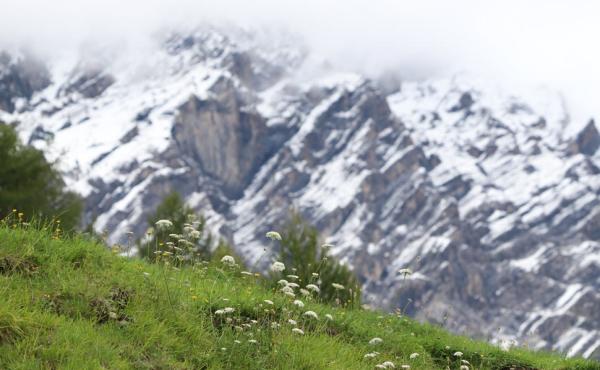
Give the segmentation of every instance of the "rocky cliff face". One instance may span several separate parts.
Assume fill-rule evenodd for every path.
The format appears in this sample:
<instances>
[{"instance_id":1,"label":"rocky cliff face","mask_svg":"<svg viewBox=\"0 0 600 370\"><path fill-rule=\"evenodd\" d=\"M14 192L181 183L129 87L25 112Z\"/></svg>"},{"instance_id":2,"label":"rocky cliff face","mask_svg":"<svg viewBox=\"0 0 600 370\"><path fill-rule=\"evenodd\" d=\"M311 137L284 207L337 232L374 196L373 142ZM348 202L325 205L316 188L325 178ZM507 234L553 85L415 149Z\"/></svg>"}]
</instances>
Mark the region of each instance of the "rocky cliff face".
<instances>
[{"instance_id":1,"label":"rocky cliff face","mask_svg":"<svg viewBox=\"0 0 600 370\"><path fill-rule=\"evenodd\" d=\"M269 134L263 118L257 113L247 109L243 109L243 104L233 84L232 80L223 78L216 82L209 90L214 95L209 99L202 100L195 96L191 96L186 102L179 107L172 133L180 152L188 158L191 163L199 165L205 174L219 180L226 195L232 198L239 197L258 168L264 161L269 153Z\"/></svg>"},{"instance_id":2,"label":"rocky cliff face","mask_svg":"<svg viewBox=\"0 0 600 370\"><path fill-rule=\"evenodd\" d=\"M393 84L374 82L360 75L333 73L331 69L315 74L300 74L311 62L306 53L282 41L265 45L246 32L202 29L189 35L171 35L145 64L124 68L87 62L75 64L67 75L53 74L53 65L37 68L48 73L25 76L15 68L2 69L0 82L20 80L31 89L2 90L0 120L16 122L24 139L45 150L51 158L58 160L70 186L87 197L86 222L95 221L96 229L108 231L117 243L129 229L141 235L145 227L145 216L172 187L180 191L192 205L206 214L214 228L233 241L239 252L252 262L263 250L265 232L280 225L292 205L314 223L334 246L333 254L353 268L363 283L366 303L389 310L399 308L420 319L437 322L454 331L495 340L514 340L539 348L548 348L600 358L600 208L598 194L600 187L600 138L593 120L573 135L565 135L566 128L575 127L558 96L539 91L534 102L522 101L494 87L466 78ZM406 266L416 271L406 279L397 272ZM21 97L22 109L13 109Z\"/></svg>"}]
</instances>

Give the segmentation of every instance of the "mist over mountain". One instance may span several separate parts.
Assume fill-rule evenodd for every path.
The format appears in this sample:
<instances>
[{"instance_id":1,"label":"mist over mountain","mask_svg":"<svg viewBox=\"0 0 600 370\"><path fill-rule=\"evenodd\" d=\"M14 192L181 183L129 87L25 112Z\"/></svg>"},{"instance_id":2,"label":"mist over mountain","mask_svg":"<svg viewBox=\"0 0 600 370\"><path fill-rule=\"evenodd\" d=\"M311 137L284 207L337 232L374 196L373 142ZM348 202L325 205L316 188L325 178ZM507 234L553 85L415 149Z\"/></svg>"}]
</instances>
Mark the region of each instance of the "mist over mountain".
<instances>
[{"instance_id":1,"label":"mist over mountain","mask_svg":"<svg viewBox=\"0 0 600 370\"><path fill-rule=\"evenodd\" d=\"M600 149L600 136L593 116L598 77L588 63L597 57L583 23L568 29L547 22L586 13L582 3L576 12L553 3L545 7L524 6L516 15L510 7L482 9L476 2L395 6L386 3L377 8L351 2L346 10L328 2L284 10L273 2L261 2L252 7L217 6L209 14L185 17L185 12L202 13L202 7L181 2L165 20L161 18L166 8L159 2L142 5L97 4L72 23L57 25L45 19L69 19L70 2L55 6L36 4L46 14L39 28L27 28L14 21L4 24L0 65L0 121L15 125L23 141L44 150L48 158L57 162L69 187L85 197L84 223L109 234L111 242L123 242L127 231L144 234L146 217L172 188L180 192L189 205L205 214L212 229L230 241L247 262L254 263L264 248L264 232L280 227L292 206L319 228L337 258L352 267L362 283L366 304L388 310L402 308L410 315L467 335L600 358ZM113 10L122 17L111 31L108 21ZM415 272L406 280L397 270L409 267ZM482 14L499 13L488 25ZM586 56L582 64L563 62ZM523 32L522 25L529 24L536 32ZM178 19L186 19L185 25L172 25ZM511 18L513 27L500 27ZM268 27L262 27L271 19L279 19ZM96 19L86 28L85 19Z\"/></svg>"},{"instance_id":2,"label":"mist over mountain","mask_svg":"<svg viewBox=\"0 0 600 370\"><path fill-rule=\"evenodd\" d=\"M349 0L342 4L334 0L293 2L262 0L245 3L238 0L208 1L177 0L169 1L65 0L50 2L36 0L6 1L2 9L7 16L0 25L0 45L20 48L25 46L44 53L45 57L80 51L82 45L94 44L104 49L111 47L137 56L156 46L155 36L175 30L189 29L204 23L225 23L236 27L270 29L272 36L281 33L295 33L317 55L333 63L336 69L363 73L373 78L390 71L406 79L424 79L434 77L449 77L464 71L498 81L513 92L517 88L542 85L562 92L574 116L583 121L599 113L596 100L600 78L594 67L600 63L600 55L595 38L600 29L594 17L600 10L599 5L585 0L565 1L548 1L536 0L525 2L510 0L494 4L485 4L474 0L434 1L383 0L376 3L360 0Z\"/></svg>"}]
</instances>

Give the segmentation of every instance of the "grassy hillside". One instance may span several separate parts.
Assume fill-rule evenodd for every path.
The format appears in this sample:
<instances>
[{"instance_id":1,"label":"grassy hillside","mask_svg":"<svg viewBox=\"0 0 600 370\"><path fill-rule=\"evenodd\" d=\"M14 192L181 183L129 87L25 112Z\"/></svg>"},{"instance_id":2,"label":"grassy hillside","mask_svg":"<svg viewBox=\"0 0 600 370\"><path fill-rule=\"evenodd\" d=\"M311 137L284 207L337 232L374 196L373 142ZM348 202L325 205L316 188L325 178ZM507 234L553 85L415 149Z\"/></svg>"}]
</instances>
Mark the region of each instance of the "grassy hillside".
<instances>
[{"instance_id":1,"label":"grassy hillside","mask_svg":"<svg viewBox=\"0 0 600 370\"><path fill-rule=\"evenodd\" d=\"M317 303L318 299L297 295L305 307L293 304L294 299L277 291L268 289L261 279L219 262L199 263L192 267L175 268L172 264L148 264L140 260L123 257L79 236L68 238L60 237L50 230L33 230L0 222L0 369L343 369L372 369L392 361L396 368L427 369L533 369L600 369L599 363L577 359L566 359L556 354L530 352L524 349L512 349L506 352L488 344L449 334L440 328L421 324L403 316L360 310L346 310ZM318 316L303 315L310 310ZM372 358L364 355L377 352Z\"/></svg>"}]
</instances>

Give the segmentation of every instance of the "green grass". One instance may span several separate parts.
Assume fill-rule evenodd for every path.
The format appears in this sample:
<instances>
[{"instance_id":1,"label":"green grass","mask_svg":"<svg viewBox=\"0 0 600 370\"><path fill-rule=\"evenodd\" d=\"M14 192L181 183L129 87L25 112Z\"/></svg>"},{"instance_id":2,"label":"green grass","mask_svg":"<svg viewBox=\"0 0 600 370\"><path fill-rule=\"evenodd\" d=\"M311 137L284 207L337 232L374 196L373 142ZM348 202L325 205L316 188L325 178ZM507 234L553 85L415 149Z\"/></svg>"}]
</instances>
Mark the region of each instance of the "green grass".
<instances>
[{"instance_id":1,"label":"green grass","mask_svg":"<svg viewBox=\"0 0 600 370\"><path fill-rule=\"evenodd\" d=\"M120 256L80 236L55 240L51 232L9 227L0 223L0 369L373 369L379 362L392 361L398 369L405 364L414 369L460 369L461 360L451 354L459 350L472 369L600 369L599 363L580 359L566 359L561 355L516 349L505 352L489 344L450 334L439 327L421 324L405 317L377 312L336 308L302 298L306 305L301 309L293 305L291 298L267 288L258 277L249 277L218 263L204 264L179 269ZM304 335L294 334L288 319L296 320ZM302 317L305 310L314 310L319 316L318 320ZM214 311L232 306L235 310L232 314L218 315ZM372 360L363 356L374 350L381 353ZM381 337L384 342L370 346L369 339ZM334 321L325 320L325 314L332 314ZM412 353L420 354L416 359L409 359ZM265 304L264 299L272 300L274 305Z\"/></svg>"}]
</instances>

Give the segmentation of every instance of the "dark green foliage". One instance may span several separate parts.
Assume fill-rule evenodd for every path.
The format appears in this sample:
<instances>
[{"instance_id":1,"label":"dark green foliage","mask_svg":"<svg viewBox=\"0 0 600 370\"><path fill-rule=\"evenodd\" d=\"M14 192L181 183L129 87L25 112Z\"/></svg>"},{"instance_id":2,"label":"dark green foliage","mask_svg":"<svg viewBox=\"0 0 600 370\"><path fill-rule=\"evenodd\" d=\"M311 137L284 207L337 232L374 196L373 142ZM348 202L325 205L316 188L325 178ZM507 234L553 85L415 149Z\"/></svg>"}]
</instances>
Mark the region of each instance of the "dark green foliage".
<instances>
[{"instance_id":1,"label":"dark green foliage","mask_svg":"<svg viewBox=\"0 0 600 370\"><path fill-rule=\"evenodd\" d=\"M231 254L232 248L223 240L215 241L211 232L206 229L206 223L204 217L196 214L194 210L185 204L179 192L173 191L162 200L155 212L148 219L149 233L144 241L140 243L140 256L155 261L160 252L169 252L178 256L180 262L188 262L195 259L211 259L213 244L217 243L214 253L225 254ZM161 220L167 220L172 223L172 227L165 229L157 228L156 223Z\"/></svg>"},{"instance_id":2,"label":"dark green foliage","mask_svg":"<svg viewBox=\"0 0 600 370\"><path fill-rule=\"evenodd\" d=\"M35 260L30 257L26 258L15 257L11 256L0 256L0 274L5 275L15 274L16 273L21 274L32 275L36 273L38 269L38 265Z\"/></svg>"},{"instance_id":3,"label":"dark green foliage","mask_svg":"<svg viewBox=\"0 0 600 370\"><path fill-rule=\"evenodd\" d=\"M356 307L360 306L360 285L352 272L346 267L327 254L330 248L320 242L317 229L309 224L297 212L292 211L289 221L282 230L282 236L280 254L279 258L288 268L283 273L297 275L302 286L311 283L319 283L321 291L320 297L324 302L334 303L344 306ZM344 285L344 289L334 289L333 283ZM313 272L319 274L318 278L313 276ZM278 274L273 280L282 278Z\"/></svg>"},{"instance_id":4,"label":"dark green foliage","mask_svg":"<svg viewBox=\"0 0 600 370\"><path fill-rule=\"evenodd\" d=\"M65 185L59 173L52 164L47 162L42 152L32 147L22 145L19 141L16 132L12 127L0 123L0 218L4 218L11 214L13 209L18 213L23 213L20 217L26 220L33 218L59 218L63 229L68 230L75 228L78 224L82 208L82 202L76 194L65 190Z\"/></svg>"},{"instance_id":5,"label":"dark green foliage","mask_svg":"<svg viewBox=\"0 0 600 370\"><path fill-rule=\"evenodd\" d=\"M157 221L166 219L173 223L173 231L170 233L181 231L186 223L190 222L189 217L195 215L194 210L186 205L185 204L180 194L175 191L173 191L167 195L158 206L155 212L147 218L148 223L150 227L154 227ZM202 226L205 220L201 219Z\"/></svg>"}]
</instances>

